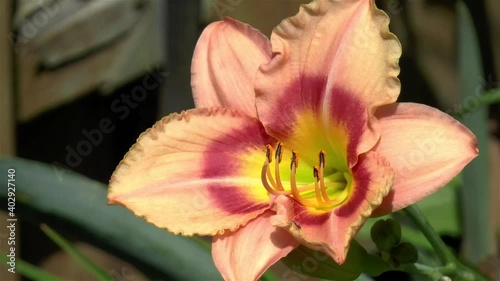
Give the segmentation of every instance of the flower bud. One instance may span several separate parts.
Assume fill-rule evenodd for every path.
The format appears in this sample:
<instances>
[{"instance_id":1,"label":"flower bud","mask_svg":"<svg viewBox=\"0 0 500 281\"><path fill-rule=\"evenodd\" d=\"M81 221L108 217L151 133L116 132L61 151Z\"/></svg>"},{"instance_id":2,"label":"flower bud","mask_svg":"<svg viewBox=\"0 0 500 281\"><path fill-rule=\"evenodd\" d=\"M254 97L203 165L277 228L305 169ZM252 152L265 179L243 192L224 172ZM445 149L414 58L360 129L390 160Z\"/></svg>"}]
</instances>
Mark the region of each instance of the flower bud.
<instances>
[{"instance_id":1,"label":"flower bud","mask_svg":"<svg viewBox=\"0 0 500 281\"><path fill-rule=\"evenodd\" d=\"M407 242L404 242L394 247L390 253L393 259L396 261L400 264L404 264L413 263L417 262L418 258L418 252L416 247L412 244Z\"/></svg>"},{"instance_id":2,"label":"flower bud","mask_svg":"<svg viewBox=\"0 0 500 281\"><path fill-rule=\"evenodd\" d=\"M400 243L401 239L401 228L400 224L396 221L392 219L387 219L385 220L380 220L375 223L371 229L371 238L375 244L377 248L381 251L389 252Z\"/></svg>"}]
</instances>

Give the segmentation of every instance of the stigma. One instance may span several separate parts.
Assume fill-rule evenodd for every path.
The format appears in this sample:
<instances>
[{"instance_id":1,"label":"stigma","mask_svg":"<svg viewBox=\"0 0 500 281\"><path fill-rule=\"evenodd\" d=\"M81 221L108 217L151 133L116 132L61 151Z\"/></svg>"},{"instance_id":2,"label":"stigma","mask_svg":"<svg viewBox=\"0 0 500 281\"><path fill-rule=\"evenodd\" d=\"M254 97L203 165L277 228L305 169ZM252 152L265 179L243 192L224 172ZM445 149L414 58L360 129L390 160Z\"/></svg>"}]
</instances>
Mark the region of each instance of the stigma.
<instances>
[{"instance_id":1,"label":"stigma","mask_svg":"<svg viewBox=\"0 0 500 281\"><path fill-rule=\"evenodd\" d=\"M270 144L266 145L266 158L263 165L261 173L262 184L269 194L276 195L285 195L291 197L300 204L307 207L311 207L319 209L330 209L344 202L345 196L336 196L332 199L327 190L343 190L347 184L340 172L334 173L334 177L341 182L334 182L325 183L326 152L323 150L318 151L318 160L317 165L313 166L312 183L298 187L297 180L297 171L299 164L299 156L296 151L292 150L292 155L290 161L290 176L287 186L284 185L280 173L280 165L283 159L283 146L279 141L274 149ZM272 172L271 162L273 164L273 154L274 156L274 176Z\"/></svg>"}]
</instances>

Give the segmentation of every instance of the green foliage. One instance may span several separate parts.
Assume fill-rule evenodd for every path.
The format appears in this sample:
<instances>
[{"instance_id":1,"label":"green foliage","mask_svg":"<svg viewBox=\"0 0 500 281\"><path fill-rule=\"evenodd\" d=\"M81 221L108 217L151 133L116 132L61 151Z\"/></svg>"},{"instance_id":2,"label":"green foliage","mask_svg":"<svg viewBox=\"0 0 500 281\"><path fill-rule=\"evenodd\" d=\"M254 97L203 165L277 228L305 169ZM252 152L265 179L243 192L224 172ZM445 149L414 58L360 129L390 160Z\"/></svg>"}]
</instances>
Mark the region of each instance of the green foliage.
<instances>
[{"instance_id":1,"label":"green foliage","mask_svg":"<svg viewBox=\"0 0 500 281\"><path fill-rule=\"evenodd\" d=\"M478 141L479 156L464 168L463 173L464 184L461 189L461 200L460 205L463 217L463 238L462 253L466 259L474 263L478 262L495 253L494 231L491 226L489 179L489 155L488 108L479 104L484 98L485 89L480 80L484 80L482 61L478 40L474 24L466 4L462 1L457 1L457 10L458 52L459 80L459 93L468 112L461 120L476 136Z\"/></svg>"},{"instance_id":2,"label":"green foliage","mask_svg":"<svg viewBox=\"0 0 500 281\"><path fill-rule=\"evenodd\" d=\"M95 264L88 258L79 252L70 242L65 239L55 231L46 225L42 225L41 227L45 234L55 243L67 253L92 274L93 274L96 279L100 281L106 281L113 280L113 278Z\"/></svg>"},{"instance_id":3,"label":"green foliage","mask_svg":"<svg viewBox=\"0 0 500 281\"><path fill-rule=\"evenodd\" d=\"M384 251L388 252L392 250L396 246L400 243L401 239L401 227L399 223L393 219L389 219L377 221L372 227L370 233L372 240L380 251Z\"/></svg>"},{"instance_id":4,"label":"green foliage","mask_svg":"<svg viewBox=\"0 0 500 281\"><path fill-rule=\"evenodd\" d=\"M390 252L390 254L393 259L397 264L396 266L398 266L402 264L407 264L414 263L418 261L418 253L417 248L412 244L407 242L403 242L393 248Z\"/></svg>"},{"instance_id":5,"label":"green foliage","mask_svg":"<svg viewBox=\"0 0 500 281\"><path fill-rule=\"evenodd\" d=\"M459 236L461 232L458 214L458 202L456 194L461 184L461 178L455 178L446 186L435 193L425 198L416 204L420 208L436 231L441 234L445 234L455 236ZM431 251L432 247L424 236L401 216L396 216L401 223L402 231L402 236L404 240L410 242L423 251ZM377 218L369 218L356 237L361 241L369 241L371 236L371 229L378 220L391 218L391 216L385 216ZM421 259L427 257L421 255ZM432 259L427 262L432 262Z\"/></svg>"},{"instance_id":6,"label":"green foliage","mask_svg":"<svg viewBox=\"0 0 500 281\"><path fill-rule=\"evenodd\" d=\"M312 250L301 245L282 260L291 270L310 276L329 280L342 281L349 281L357 279L361 273L366 273L373 276L377 276L390 269L385 262L378 257L368 254L366 250L353 239L346 260L342 265L337 264L331 257L322 252Z\"/></svg>"},{"instance_id":7,"label":"green foliage","mask_svg":"<svg viewBox=\"0 0 500 281\"><path fill-rule=\"evenodd\" d=\"M16 270L15 272L20 274L32 281L63 281L63 280L37 267L18 258L16 258ZM0 256L0 260L3 264L9 262L9 258L2 254Z\"/></svg>"}]
</instances>

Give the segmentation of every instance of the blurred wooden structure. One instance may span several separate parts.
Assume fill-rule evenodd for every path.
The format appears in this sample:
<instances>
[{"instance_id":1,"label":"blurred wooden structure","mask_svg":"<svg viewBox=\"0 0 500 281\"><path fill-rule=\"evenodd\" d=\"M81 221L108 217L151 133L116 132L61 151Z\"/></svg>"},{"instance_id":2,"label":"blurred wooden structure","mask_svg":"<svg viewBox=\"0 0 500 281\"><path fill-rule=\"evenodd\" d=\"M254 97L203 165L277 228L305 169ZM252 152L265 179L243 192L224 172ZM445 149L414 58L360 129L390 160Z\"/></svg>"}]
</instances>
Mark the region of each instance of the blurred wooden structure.
<instances>
[{"instance_id":1,"label":"blurred wooden structure","mask_svg":"<svg viewBox=\"0 0 500 281\"><path fill-rule=\"evenodd\" d=\"M14 18L15 34L11 37L16 53L19 99L19 106L17 114L20 120L27 120L49 109L66 103L97 89L102 93L110 93L118 87L148 72L153 67L164 63L163 52L163 44L160 19L158 15L162 2L149 0L63 1L48 0L42 1L20 0Z\"/></svg>"},{"instance_id":2,"label":"blurred wooden structure","mask_svg":"<svg viewBox=\"0 0 500 281\"><path fill-rule=\"evenodd\" d=\"M16 156L16 127L19 134L19 127L30 122L47 113L52 109L66 105L91 93L111 94L119 88L149 73L156 71L165 65L165 33L163 28L161 11L166 2L153 0L132 0L128 1L108 0L77 0L73 1L59 0L0 0L0 35L3 39L0 44L0 155ZM16 257L27 259L25 253L33 250L26 246L21 252L21 239L24 245L29 244L22 236L31 235L29 239L39 241L40 237L33 235L32 228L38 227L20 221L16 226ZM70 265L74 262L63 253L56 254L50 259L64 269L79 267ZM113 268L118 268L116 274L124 274L121 269L131 267L101 253L93 253L92 257L113 262ZM11 281L20 280L20 273L10 274L4 262L0 266L0 280ZM3 224L0 233L0 254L8 253L7 236L7 229ZM97 112L89 111L80 118L104 118ZM59 128L60 134L53 137L58 138L68 132L67 128ZM64 121L74 126L82 121L69 119ZM36 147L37 139L30 139L24 142ZM50 128L41 128L49 141ZM6 223L3 211L4 207L0 209L0 219ZM52 153L58 148L53 146L49 149ZM20 232L21 228L28 231Z\"/></svg>"},{"instance_id":3,"label":"blurred wooden structure","mask_svg":"<svg viewBox=\"0 0 500 281\"><path fill-rule=\"evenodd\" d=\"M14 107L13 77L12 72L12 66L13 54L11 46L7 40L0 40L0 156L15 156L15 130ZM7 38L10 32L11 6L9 1L0 1L0 38ZM0 219L2 222L0 225L0 252L2 255L9 252L11 246L7 243L9 235L9 231L6 227L8 217L3 205L0 211ZM19 275L9 272L7 264L3 261L0 265L0 279L6 281L11 281L20 280ZM19 227L15 230L20 231ZM20 252L17 250L16 255Z\"/></svg>"},{"instance_id":4,"label":"blurred wooden structure","mask_svg":"<svg viewBox=\"0 0 500 281\"><path fill-rule=\"evenodd\" d=\"M12 66L13 54L11 46L7 40L1 40L0 43L0 135L0 155L6 155L11 156L15 154L14 121L14 102ZM11 6L9 1L0 1L0 38L7 38L10 33L10 17Z\"/></svg>"}]
</instances>

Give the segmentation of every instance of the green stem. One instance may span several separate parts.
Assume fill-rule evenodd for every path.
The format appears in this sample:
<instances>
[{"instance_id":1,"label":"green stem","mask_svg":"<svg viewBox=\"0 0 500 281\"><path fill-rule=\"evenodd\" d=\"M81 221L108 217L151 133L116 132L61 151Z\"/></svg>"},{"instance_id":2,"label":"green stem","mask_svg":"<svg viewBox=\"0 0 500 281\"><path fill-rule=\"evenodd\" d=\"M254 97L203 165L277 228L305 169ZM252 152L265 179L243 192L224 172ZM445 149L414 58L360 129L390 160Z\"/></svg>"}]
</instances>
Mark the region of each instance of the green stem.
<instances>
[{"instance_id":1,"label":"green stem","mask_svg":"<svg viewBox=\"0 0 500 281\"><path fill-rule=\"evenodd\" d=\"M445 243L441 240L440 236L436 233L419 208L415 205L410 205L403 210L406 214L420 230L429 242L433 248L436 252L439 258L443 264L455 263L457 259L454 255L448 248Z\"/></svg>"},{"instance_id":2,"label":"green stem","mask_svg":"<svg viewBox=\"0 0 500 281\"><path fill-rule=\"evenodd\" d=\"M434 268L419 264L415 264L404 267L402 270L408 272L421 274L426 276L433 280L437 280L443 275L456 277L457 278L452 280L479 281L486 281L488 280L475 269L464 264L458 260L452 252L441 239L439 235L435 232L433 228L420 210L416 205L410 205L403 210L405 213L413 222L427 239L435 251L439 258L445 266L443 267Z\"/></svg>"},{"instance_id":3,"label":"green stem","mask_svg":"<svg viewBox=\"0 0 500 281\"><path fill-rule=\"evenodd\" d=\"M405 272L417 274L425 276L431 280L436 281L440 279L441 277L451 275L456 269L454 265L450 265L443 267L431 267L423 264L415 263L416 264L411 264L404 267L400 270Z\"/></svg>"}]
</instances>

